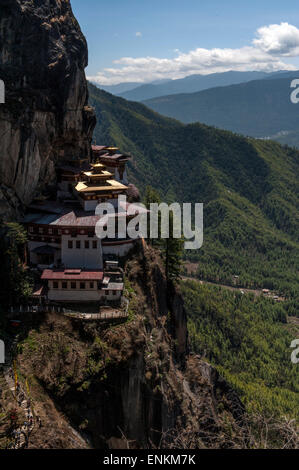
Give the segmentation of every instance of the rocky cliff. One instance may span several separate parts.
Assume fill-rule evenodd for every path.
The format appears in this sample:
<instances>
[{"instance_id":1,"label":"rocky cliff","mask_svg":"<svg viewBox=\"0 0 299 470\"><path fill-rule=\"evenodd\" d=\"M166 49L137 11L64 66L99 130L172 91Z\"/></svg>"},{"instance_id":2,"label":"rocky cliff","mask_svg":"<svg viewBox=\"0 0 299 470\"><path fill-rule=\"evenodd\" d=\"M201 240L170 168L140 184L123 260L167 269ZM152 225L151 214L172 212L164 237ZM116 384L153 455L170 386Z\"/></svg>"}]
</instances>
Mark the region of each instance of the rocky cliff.
<instances>
[{"instance_id":1,"label":"rocky cliff","mask_svg":"<svg viewBox=\"0 0 299 470\"><path fill-rule=\"evenodd\" d=\"M247 437L243 425L244 408L237 395L210 365L188 352L186 315L178 289L172 285L168 290L159 254L150 248L133 253L125 266L127 280L125 294L129 300L129 318L126 322L108 323L82 321L52 314L27 317L18 347L17 366L23 379L27 378L35 411L42 419L43 425L42 429L34 431L30 437L29 448L66 448L81 445L83 438L86 447L105 448L184 448L245 447ZM81 437L81 441L73 436L76 431Z\"/></svg>"},{"instance_id":2,"label":"rocky cliff","mask_svg":"<svg viewBox=\"0 0 299 470\"><path fill-rule=\"evenodd\" d=\"M217 447L238 447L247 438L242 425L244 409L237 396L212 367L188 352L187 321L182 299L176 287L167 283L159 255L149 247L141 247L126 261L126 296L129 300L129 318L126 322L108 323L86 322L56 314L24 316L16 350L16 365L23 390L29 388L32 403L43 424L42 428L35 428L30 436L29 448L45 448L94 447L98 448ZM87 105L88 97L84 69L87 63L86 43L67 0L1 0L0 33L0 76L6 83L6 104L0 106L0 216L15 216L38 192L55 183L54 164L59 158L88 157L94 121L93 113ZM1 404L5 416L9 416L9 409L16 406L8 389ZM9 431L9 422L2 424L5 437Z\"/></svg>"},{"instance_id":3,"label":"rocky cliff","mask_svg":"<svg viewBox=\"0 0 299 470\"><path fill-rule=\"evenodd\" d=\"M88 106L88 95L84 70L88 59L86 41L73 14L69 0L1 0L0 29L0 78L4 81L6 89L5 104L0 104L0 217L13 215L32 199L38 191L53 183L55 179L53 162L60 158L88 157L95 120L92 110Z\"/></svg>"}]
</instances>

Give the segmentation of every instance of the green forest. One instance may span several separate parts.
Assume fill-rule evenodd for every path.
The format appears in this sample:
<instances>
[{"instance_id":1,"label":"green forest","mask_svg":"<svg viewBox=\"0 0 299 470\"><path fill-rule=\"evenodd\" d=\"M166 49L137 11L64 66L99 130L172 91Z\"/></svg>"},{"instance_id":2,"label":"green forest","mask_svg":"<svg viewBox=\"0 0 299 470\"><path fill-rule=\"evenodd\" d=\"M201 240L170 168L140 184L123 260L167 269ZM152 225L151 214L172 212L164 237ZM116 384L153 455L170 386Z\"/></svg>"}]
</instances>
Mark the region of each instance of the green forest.
<instances>
[{"instance_id":1,"label":"green forest","mask_svg":"<svg viewBox=\"0 0 299 470\"><path fill-rule=\"evenodd\" d=\"M269 288L289 298L290 314L296 315L299 295L298 275L299 257L299 220L298 216L299 194L299 151L274 142L251 139L200 124L185 125L177 121L159 115L139 103L130 102L109 94L90 85L90 103L95 109L98 121L95 133L97 144L116 145L124 152L130 153L133 157L129 166L130 180L136 184L143 194L149 185L158 190L165 202L204 202L204 246L198 251L184 252L185 259L198 264L197 273L198 278L229 285L234 282L234 276L238 276L238 286L252 288Z\"/></svg>"},{"instance_id":2,"label":"green forest","mask_svg":"<svg viewBox=\"0 0 299 470\"><path fill-rule=\"evenodd\" d=\"M204 202L204 245L199 251L184 251L184 260L193 263L196 268L193 277L207 281L243 288L269 289L285 296L286 302L277 303L262 296L255 298L253 294L243 294L215 286L201 285L197 280L180 282L189 321L189 334L191 350L213 364L239 393L248 411L270 415L298 418L298 397L299 387L297 366L291 363L291 340L298 337L299 295L298 273L299 263L299 220L298 216L299 190L299 151L272 141L255 140L199 124L186 125L172 119L163 117L139 103L129 102L100 90L90 85L90 101L96 111L98 122L95 133L98 144L116 145L133 156L129 168L130 178L141 191L143 200L147 200L151 185L165 202Z\"/></svg>"},{"instance_id":3,"label":"green forest","mask_svg":"<svg viewBox=\"0 0 299 470\"><path fill-rule=\"evenodd\" d=\"M268 416L285 416L299 420L299 382L298 365L292 364L291 359L291 341L299 335L299 323L287 323L286 313L283 306L263 297L254 298L253 294L243 295L238 292L233 292L212 286L201 285L196 281L181 282L181 287L189 320L189 336L192 350L198 354L205 360L213 364L235 389L250 412L264 414Z\"/></svg>"}]
</instances>

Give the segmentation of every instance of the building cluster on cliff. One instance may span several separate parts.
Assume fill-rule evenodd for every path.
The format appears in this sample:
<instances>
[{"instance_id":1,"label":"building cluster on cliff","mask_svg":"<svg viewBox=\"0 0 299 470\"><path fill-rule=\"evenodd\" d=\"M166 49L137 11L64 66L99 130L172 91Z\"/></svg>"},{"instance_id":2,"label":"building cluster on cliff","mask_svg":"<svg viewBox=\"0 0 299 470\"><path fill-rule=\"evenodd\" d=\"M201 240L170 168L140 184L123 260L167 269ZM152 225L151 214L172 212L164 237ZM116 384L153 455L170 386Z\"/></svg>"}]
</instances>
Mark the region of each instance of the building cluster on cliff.
<instances>
[{"instance_id":1,"label":"building cluster on cliff","mask_svg":"<svg viewBox=\"0 0 299 470\"><path fill-rule=\"evenodd\" d=\"M28 254L30 265L41 272L41 287L38 292L39 296L55 302L99 302L120 301L123 291L123 273L119 265L119 259L127 255L137 241L127 237L121 238L116 229L115 238L99 239L96 234L96 226L102 216L96 214L96 209L99 203L111 203L116 209L114 217L126 217L126 225L132 216L128 215L129 202L119 213L118 202L118 195L127 195L128 185L126 165L130 157L119 153L117 148L101 146L92 146L92 163L88 159L68 160L64 161L57 166L57 176L58 184L56 200L35 200L30 206L24 221L28 234Z\"/></svg>"}]
</instances>

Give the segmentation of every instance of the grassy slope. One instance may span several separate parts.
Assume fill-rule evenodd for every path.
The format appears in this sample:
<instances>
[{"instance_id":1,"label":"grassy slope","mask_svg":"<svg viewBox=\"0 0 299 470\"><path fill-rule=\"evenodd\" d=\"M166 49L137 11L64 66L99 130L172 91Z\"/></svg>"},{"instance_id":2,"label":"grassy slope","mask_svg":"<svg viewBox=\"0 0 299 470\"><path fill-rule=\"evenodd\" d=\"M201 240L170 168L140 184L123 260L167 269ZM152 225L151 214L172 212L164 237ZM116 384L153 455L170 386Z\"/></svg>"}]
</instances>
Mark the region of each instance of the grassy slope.
<instances>
[{"instance_id":1,"label":"grassy slope","mask_svg":"<svg viewBox=\"0 0 299 470\"><path fill-rule=\"evenodd\" d=\"M95 135L98 143L117 144L124 152L131 152L134 157L129 169L131 180L144 190L147 185L152 185L162 193L165 200L177 200L181 202L205 202L205 246L198 252L187 252L188 258L199 262L199 274L209 280L216 280L229 283L233 274L240 274L240 284L249 287L255 286L275 288L292 295L298 290L297 277L299 263L298 218L299 188L298 184L299 170L299 152L270 141L255 141L199 124L184 125L174 120L162 117L140 104L129 102L90 86L90 101L96 110L98 121Z\"/></svg>"}]
</instances>

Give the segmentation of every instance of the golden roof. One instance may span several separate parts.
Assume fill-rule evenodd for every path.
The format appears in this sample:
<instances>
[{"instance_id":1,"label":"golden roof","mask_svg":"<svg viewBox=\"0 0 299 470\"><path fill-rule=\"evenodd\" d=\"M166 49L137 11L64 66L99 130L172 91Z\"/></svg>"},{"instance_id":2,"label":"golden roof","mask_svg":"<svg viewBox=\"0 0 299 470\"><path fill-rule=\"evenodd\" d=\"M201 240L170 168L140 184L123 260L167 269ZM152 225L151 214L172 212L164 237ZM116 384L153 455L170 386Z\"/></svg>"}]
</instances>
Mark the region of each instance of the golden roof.
<instances>
[{"instance_id":1,"label":"golden roof","mask_svg":"<svg viewBox=\"0 0 299 470\"><path fill-rule=\"evenodd\" d=\"M113 174L107 171L103 171L100 173L94 173L90 171L86 172L84 172L84 175L88 177L92 177L96 178L103 177L109 177L113 176Z\"/></svg>"},{"instance_id":2,"label":"golden roof","mask_svg":"<svg viewBox=\"0 0 299 470\"><path fill-rule=\"evenodd\" d=\"M84 182L79 182L76 187L75 189L79 192L88 192L105 191L124 190L128 189L128 187L114 180L107 180L108 185L110 186L91 186Z\"/></svg>"},{"instance_id":3,"label":"golden roof","mask_svg":"<svg viewBox=\"0 0 299 470\"><path fill-rule=\"evenodd\" d=\"M96 164L92 164L90 165L94 168L106 168L104 167L106 166L101 163L94 163Z\"/></svg>"}]
</instances>

